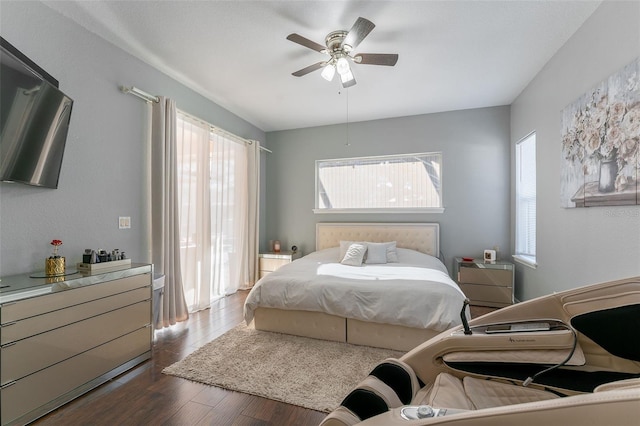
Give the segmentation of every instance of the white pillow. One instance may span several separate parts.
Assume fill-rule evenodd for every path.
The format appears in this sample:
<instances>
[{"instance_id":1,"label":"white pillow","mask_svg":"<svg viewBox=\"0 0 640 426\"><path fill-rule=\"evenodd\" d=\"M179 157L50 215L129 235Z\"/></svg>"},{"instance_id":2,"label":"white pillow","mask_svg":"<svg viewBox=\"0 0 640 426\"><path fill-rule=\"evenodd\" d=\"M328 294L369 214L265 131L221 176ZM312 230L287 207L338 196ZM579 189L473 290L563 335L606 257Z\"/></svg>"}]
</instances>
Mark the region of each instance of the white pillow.
<instances>
[{"instance_id":1,"label":"white pillow","mask_svg":"<svg viewBox=\"0 0 640 426\"><path fill-rule=\"evenodd\" d=\"M341 261L342 264L353 266L361 266L366 252L367 252L367 245L360 243L352 243L346 251L345 255Z\"/></svg>"},{"instance_id":2,"label":"white pillow","mask_svg":"<svg viewBox=\"0 0 640 426\"><path fill-rule=\"evenodd\" d=\"M365 262L367 264L387 264L387 243L375 243L367 242L367 256Z\"/></svg>"},{"instance_id":3,"label":"white pillow","mask_svg":"<svg viewBox=\"0 0 640 426\"><path fill-rule=\"evenodd\" d=\"M365 263L370 264L398 263L398 256L397 252L396 241L391 241L393 242L377 243L366 242L368 249L366 257ZM384 251L384 261L383 258L383 249ZM373 256L373 259L370 258Z\"/></svg>"},{"instance_id":4,"label":"white pillow","mask_svg":"<svg viewBox=\"0 0 640 426\"><path fill-rule=\"evenodd\" d=\"M386 244L387 263L396 263L398 262L397 245L396 241L392 241L394 242L383 243Z\"/></svg>"},{"instance_id":5,"label":"white pillow","mask_svg":"<svg viewBox=\"0 0 640 426\"><path fill-rule=\"evenodd\" d=\"M339 260L340 262L344 257L350 245L355 243L367 245L366 244L365 242L357 241L342 241L341 239L340 243L340 247Z\"/></svg>"}]
</instances>

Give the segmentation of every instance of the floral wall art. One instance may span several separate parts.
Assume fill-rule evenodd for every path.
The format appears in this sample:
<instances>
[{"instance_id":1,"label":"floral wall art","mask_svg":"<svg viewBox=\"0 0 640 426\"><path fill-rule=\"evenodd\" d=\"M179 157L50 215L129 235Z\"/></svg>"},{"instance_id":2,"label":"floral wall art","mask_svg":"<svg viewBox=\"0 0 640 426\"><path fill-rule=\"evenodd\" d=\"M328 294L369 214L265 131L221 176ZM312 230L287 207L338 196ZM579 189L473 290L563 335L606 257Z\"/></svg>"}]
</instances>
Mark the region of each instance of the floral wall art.
<instances>
[{"instance_id":1,"label":"floral wall art","mask_svg":"<svg viewBox=\"0 0 640 426\"><path fill-rule=\"evenodd\" d=\"M562 137L561 204L565 208L640 204L640 73L640 57L597 85L563 110L562 115Z\"/></svg>"}]
</instances>

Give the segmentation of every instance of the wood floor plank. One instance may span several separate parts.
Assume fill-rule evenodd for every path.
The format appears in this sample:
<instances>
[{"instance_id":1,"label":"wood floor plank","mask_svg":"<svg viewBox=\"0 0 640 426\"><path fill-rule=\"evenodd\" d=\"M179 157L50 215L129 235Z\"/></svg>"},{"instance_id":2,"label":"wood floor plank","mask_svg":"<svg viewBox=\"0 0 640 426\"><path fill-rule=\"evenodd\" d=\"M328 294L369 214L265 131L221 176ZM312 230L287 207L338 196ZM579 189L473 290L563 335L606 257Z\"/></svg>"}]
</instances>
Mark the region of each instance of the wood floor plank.
<instances>
[{"instance_id":1,"label":"wood floor plank","mask_svg":"<svg viewBox=\"0 0 640 426\"><path fill-rule=\"evenodd\" d=\"M191 401L186 404L172 416L164 422L162 422L162 426L173 426L192 425L196 424L202 420L214 410L210 406L199 404Z\"/></svg>"},{"instance_id":2,"label":"wood floor plank","mask_svg":"<svg viewBox=\"0 0 640 426\"><path fill-rule=\"evenodd\" d=\"M212 386L208 386L192 399L193 402L195 402L212 407L216 406L227 396L230 391L218 387Z\"/></svg>"},{"instance_id":3,"label":"wood floor plank","mask_svg":"<svg viewBox=\"0 0 640 426\"><path fill-rule=\"evenodd\" d=\"M294 426L317 425L323 420L326 415L326 413L301 408L293 405L285 404L279 404L276 408L270 420L270 425L290 425Z\"/></svg>"},{"instance_id":4,"label":"wood floor plank","mask_svg":"<svg viewBox=\"0 0 640 426\"><path fill-rule=\"evenodd\" d=\"M262 420L256 419L250 417L244 416L241 415L235 419L232 425L235 426L264 426L268 425L268 423Z\"/></svg>"},{"instance_id":5,"label":"wood floor plank","mask_svg":"<svg viewBox=\"0 0 640 426\"><path fill-rule=\"evenodd\" d=\"M250 395L237 392L228 391L226 397L210 412L208 416L198 423L198 425L226 426L233 425L237 418L241 416L242 411L250 402L254 397Z\"/></svg>"},{"instance_id":6,"label":"wood floor plank","mask_svg":"<svg viewBox=\"0 0 640 426\"><path fill-rule=\"evenodd\" d=\"M242 410L242 415L262 420L267 421L271 420L275 411L276 411L278 405L283 404L283 403L276 401L264 398L255 398Z\"/></svg>"}]
</instances>

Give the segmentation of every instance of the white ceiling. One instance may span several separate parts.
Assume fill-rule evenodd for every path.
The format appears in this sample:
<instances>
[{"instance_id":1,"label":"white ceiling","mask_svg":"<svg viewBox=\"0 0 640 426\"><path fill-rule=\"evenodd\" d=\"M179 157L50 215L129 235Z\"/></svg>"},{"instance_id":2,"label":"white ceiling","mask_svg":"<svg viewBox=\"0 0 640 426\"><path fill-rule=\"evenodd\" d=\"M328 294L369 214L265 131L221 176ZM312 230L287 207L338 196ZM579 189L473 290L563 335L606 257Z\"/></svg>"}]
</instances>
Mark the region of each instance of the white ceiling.
<instances>
[{"instance_id":1,"label":"white ceiling","mask_svg":"<svg viewBox=\"0 0 640 426\"><path fill-rule=\"evenodd\" d=\"M270 131L491 106L510 104L553 55L598 7L601 1L459 1L103 1L81 1L45 1L47 5L265 131ZM369 19L377 26L355 51L362 53L399 53L396 67L357 65L352 66L358 85L343 90L337 77L331 83L322 79L318 71L303 77L294 77L290 73L325 59L324 55L286 40L288 34L297 33L322 45L328 32L340 29L349 30L358 16Z\"/></svg>"}]
</instances>

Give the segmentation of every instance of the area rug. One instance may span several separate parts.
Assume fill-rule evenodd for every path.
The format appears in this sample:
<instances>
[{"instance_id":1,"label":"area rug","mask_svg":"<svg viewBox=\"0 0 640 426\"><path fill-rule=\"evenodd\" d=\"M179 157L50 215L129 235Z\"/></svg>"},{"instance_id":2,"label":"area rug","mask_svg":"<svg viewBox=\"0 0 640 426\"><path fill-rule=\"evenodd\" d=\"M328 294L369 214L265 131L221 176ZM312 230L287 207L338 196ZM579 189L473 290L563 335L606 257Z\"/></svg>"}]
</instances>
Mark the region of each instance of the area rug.
<instances>
[{"instance_id":1,"label":"area rug","mask_svg":"<svg viewBox=\"0 0 640 426\"><path fill-rule=\"evenodd\" d=\"M294 336L257 330L247 327L242 323L223 335L195 351L184 359L163 369L163 373L210 385L254 395L323 412L331 412L354 387L367 376L374 366L386 358L403 356L402 352Z\"/></svg>"}]
</instances>

